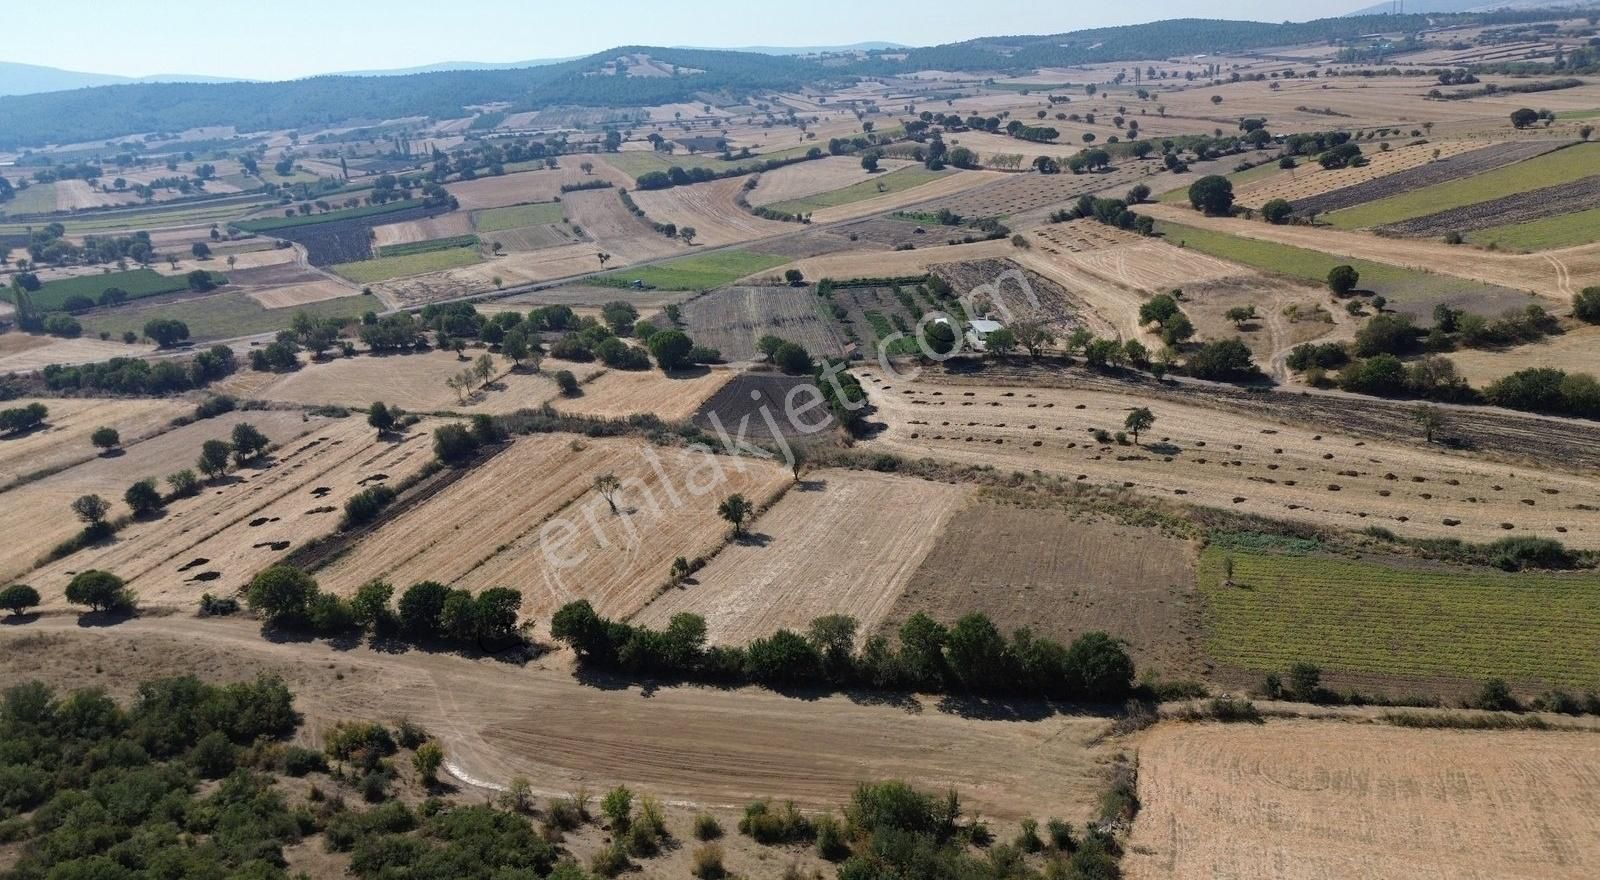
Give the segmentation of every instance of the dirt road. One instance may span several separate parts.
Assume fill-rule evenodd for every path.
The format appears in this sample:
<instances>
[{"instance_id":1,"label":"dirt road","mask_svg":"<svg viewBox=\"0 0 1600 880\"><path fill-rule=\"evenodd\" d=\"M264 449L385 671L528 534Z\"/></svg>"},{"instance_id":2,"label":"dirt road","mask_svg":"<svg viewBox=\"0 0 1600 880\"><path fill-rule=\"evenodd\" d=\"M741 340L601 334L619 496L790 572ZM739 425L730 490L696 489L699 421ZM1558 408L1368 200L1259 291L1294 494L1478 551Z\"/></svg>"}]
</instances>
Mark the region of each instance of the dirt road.
<instances>
[{"instance_id":1,"label":"dirt road","mask_svg":"<svg viewBox=\"0 0 1600 880\"><path fill-rule=\"evenodd\" d=\"M265 672L281 675L297 694L296 708L306 716L301 735L316 743L334 719L410 717L440 739L450 762L469 778L501 785L515 775L526 775L537 789L552 793L624 783L668 801L731 807L759 797L791 798L803 806L832 807L843 801L859 780L897 777L936 791L953 785L968 809L991 819L1057 815L1078 823L1087 818L1102 783L1102 748L1089 744L1109 726L1101 717L1052 715L1039 720L982 720L940 710L931 702L914 702L910 708L836 696L795 698L762 690L581 684L567 665L569 654L556 653L525 667L416 650L394 653L315 642L273 642L262 638L254 621L150 616L107 627L82 627L74 616L59 615L18 626L0 626L0 676L9 682L32 676L62 687L104 686L116 696L130 695L139 679L189 673L211 680L230 680Z\"/></svg>"}]
</instances>

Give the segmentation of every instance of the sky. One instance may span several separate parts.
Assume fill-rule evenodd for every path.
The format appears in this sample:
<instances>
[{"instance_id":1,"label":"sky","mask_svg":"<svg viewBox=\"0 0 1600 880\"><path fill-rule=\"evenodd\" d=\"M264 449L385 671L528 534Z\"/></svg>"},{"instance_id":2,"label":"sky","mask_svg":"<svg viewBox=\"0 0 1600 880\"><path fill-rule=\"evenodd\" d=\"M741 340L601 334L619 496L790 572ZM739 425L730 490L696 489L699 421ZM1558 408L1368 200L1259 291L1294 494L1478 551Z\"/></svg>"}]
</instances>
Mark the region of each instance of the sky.
<instances>
[{"instance_id":1,"label":"sky","mask_svg":"<svg viewBox=\"0 0 1600 880\"><path fill-rule=\"evenodd\" d=\"M991 35L1053 33L1091 27L1192 16L1282 21L1286 7L1279 1L1235 0L1202 8L1180 0L1147 0L1141 3L1052 3L1039 0L804 0L750 5L722 0L516 0L501 4L440 5L436 0L285 0L245 4L164 0L159 5L119 4L117 13L65 21L52 3L14 3L3 16L10 39L0 46L0 60L123 76L179 73L257 79L285 79L335 71L400 68L450 61L506 62L585 55L620 45L767 46L835 45L874 40L929 45ZM1368 4L1372 0L1306 0L1291 7L1297 20L1336 15Z\"/></svg>"}]
</instances>

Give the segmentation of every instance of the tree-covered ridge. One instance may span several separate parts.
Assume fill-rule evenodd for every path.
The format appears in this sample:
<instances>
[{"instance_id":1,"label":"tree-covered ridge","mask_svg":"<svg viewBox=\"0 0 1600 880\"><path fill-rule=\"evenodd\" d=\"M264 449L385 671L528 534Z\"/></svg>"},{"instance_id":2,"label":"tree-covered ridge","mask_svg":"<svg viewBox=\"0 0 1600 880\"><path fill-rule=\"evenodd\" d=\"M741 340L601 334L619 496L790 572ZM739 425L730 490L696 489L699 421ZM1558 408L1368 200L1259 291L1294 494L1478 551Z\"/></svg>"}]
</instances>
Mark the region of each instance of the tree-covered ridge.
<instances>
[{"instance_id":1,"label":"tree-covered ridge","mask_svg":"<svg viewBox=\"0 0 1600 880\"><path fill-rule=\"evenodd\" d=\"M229 125L242 132L310 128L341 123L421 116L452 119L469 115L464 106L509 101L515 110L532 110L559 104L617 107L699 100L700 94L742 95L754 90L794 88L817 77L821 68L802 60L739 52L624 47L574 61L534 68L458 71L379 77L324 76L284 82L200 84L176 83L122 85L0 98L0 149L105 139L147 132L173 132L201 126ZM660 77L634 77L599 74L604 64L629 53L643 53L660 62L702 72Z\"/></svg>"},{"instance_id":2,"label":"tree-covered ridge","mask_svg":"<svg viewBox=\"0 0 1600 880\"><path fill-rule=\"evenodd\" d=\"M1300 22L1273 23L1190 18L1084 30L1058 34L988 37L897 53L879 51L870 62L848 68L853 73L883 75L925 69L966 71L1021 70L1102 62L1167 58L1198 54L1223 54L1312 42L1353 39L1373 33L1414 32L1447 26L1507 24L1550 19L1558 15L1548 10L1504 10L1490 13L1377 15L1329 18ZM902 56L904 61L888 60L884 56Z\"/></svg>"}]
</instances>

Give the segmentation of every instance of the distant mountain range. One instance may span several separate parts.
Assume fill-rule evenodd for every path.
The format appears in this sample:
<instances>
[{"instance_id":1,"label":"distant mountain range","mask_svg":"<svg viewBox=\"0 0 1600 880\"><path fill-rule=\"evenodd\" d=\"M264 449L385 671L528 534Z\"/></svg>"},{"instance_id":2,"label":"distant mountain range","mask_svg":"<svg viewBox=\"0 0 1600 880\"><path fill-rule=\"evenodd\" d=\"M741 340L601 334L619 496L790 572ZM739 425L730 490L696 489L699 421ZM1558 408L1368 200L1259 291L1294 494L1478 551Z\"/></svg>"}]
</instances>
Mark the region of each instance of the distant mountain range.
<instances>
[{"instance_id":1,"label":"distant mountain range","mask_svg":"<svg viewBox=\"0 0 1600 880\"><path fill-rule=\"evenodd\" d=\"M129 77L72 71L43 66L0 61L0 96L30 94L98 86L143 83L169 83L173 82L204 83L236 82L240 80L230 78L180 74L164 74L141 77Z\"/></svg>"},{"instance_id":2,"label":"distant mountain range","mask_svg":"<svg viewBox=\"0 0 1600 880\"><path fill-rule=\"evenodd\" d=\"M141 77L130 77L73 71L43 66L0 61L0 96L34 94L101 86L143 83L207 83L254 82L248 79L182 74L164 74ZM507 70L540 67L568 62L584 56L573 56L499 63L468 61L450 61L404 68L328 72L324 75L370 77L411 75L452 71L474 71ZM902 44L873 41L840 46L764 47L739 47L719 50L782 56L794 56L831 52L859 52L910 48Z\"/></svg>"}]
</instances>

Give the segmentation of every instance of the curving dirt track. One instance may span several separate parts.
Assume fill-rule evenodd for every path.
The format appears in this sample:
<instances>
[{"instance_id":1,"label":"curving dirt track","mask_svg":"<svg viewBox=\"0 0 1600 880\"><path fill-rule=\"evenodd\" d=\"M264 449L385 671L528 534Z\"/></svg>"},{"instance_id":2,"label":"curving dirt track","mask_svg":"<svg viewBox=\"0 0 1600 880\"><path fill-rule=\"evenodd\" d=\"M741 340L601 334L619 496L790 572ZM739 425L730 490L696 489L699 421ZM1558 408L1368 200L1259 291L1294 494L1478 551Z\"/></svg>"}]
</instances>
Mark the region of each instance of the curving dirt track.
<instances>
[{"instance_id":1,"label":"curving dirt track","mask_svg":"<svg viewBox=\"0 0 1600 880\"><path fill-rule=\"evenodd\" d=\"M399 653L315 642L273 642L261 637L257 624L245 620L145 617L106 628L80 628L71 616L53 616L24 627L0 627L0 673L8 680L34 676L63 687L103 686L116 695L130 695L140 679L191 673L221 682L264 673L281 675L295 692L303 743L317 745L334 722L342 719L413 720L439 739L451 764L470 778L503 785L518 774L530 778L543 794L560 795L585 785L591 794L619 783L656 794L669 804L735 808L762 797L792 799L806 808L837 808L861 780L898 778L934 791L954 787L966 810L992 820L1053 814L1078 824L1090 818L1103 783L1102 763L1110 751L1097 743L1110 724L1095 715L1006 716L1003 721L942 711L930 703L892 704L837 696L798 699L756 689L629 687L619 681L587 686L574 679L561 653L527 667L416 650Z\"/></svg>"}]
</instances>

